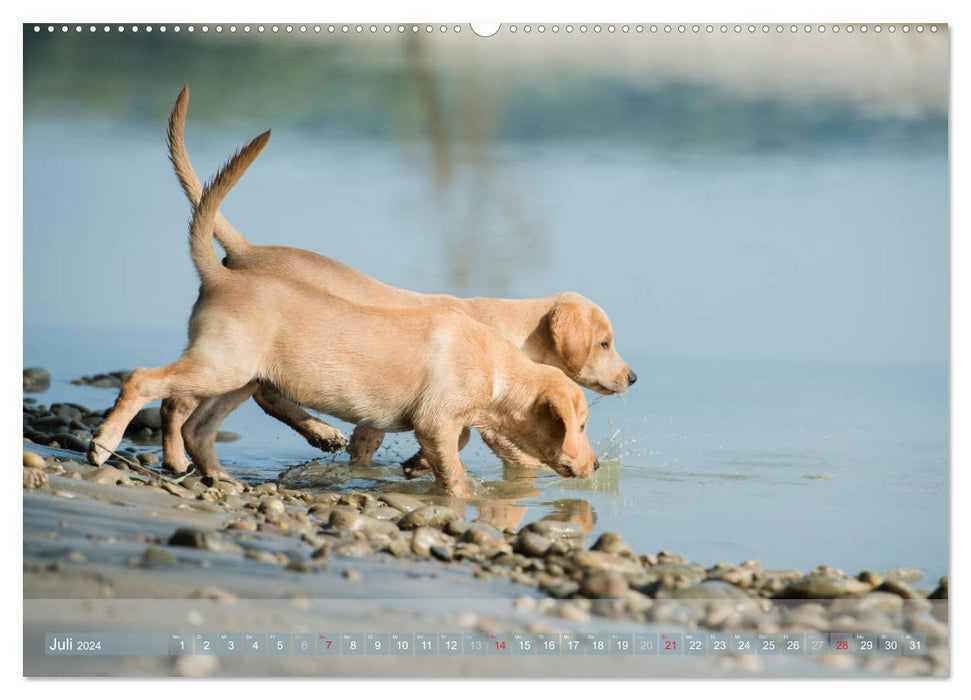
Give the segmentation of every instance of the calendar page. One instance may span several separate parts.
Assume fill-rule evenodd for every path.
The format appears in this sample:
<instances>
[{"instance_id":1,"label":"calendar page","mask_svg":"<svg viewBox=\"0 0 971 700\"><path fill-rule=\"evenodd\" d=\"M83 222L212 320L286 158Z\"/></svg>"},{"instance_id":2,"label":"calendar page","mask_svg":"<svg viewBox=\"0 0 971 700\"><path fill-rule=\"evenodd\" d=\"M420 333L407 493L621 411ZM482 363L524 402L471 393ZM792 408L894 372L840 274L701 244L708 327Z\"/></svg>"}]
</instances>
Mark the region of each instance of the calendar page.
<instances>
[{"instance_id":1,"label":"calendar page","mask_svg":"<svg viewBox=\"0 0 971 700\"><path fill-rule=\"evenodd\" d=\"M317 23L23 24L23 670L24 676L518 678L852 678L949 677L949 29L946 23Z\"/></svg>"}]
</instances>

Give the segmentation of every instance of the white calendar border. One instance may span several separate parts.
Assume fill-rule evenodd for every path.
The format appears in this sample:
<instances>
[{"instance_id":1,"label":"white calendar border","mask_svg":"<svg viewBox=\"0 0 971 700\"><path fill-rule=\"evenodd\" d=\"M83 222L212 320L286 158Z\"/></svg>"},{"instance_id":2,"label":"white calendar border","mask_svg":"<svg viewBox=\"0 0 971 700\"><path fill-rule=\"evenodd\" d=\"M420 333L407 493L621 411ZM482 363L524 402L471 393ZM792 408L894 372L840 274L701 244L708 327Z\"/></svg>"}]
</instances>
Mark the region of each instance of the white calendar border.
<instances>
[{"instance_id":1,"label":"white calendar border","mask_svg":"<svg viewBox=\"0 0 971 700\"><path fill-rule=\"evenodd\" d=\"M951 22L952 47L951 154L952 258L952 451L950 560L951 578L960 585L968 571L965 558L955 557L954 539L969 528L968 508L953 508L954 502L963 503L968 494L969 440L954 427L971 424L968 405L969 295L969 233L968 202L954 194L968 191L967 163L971 154L967 146L968 86L967 38L971 33L960 3L940 0L866 2L846 0L817 0L797 6L764 0L706 1L668 7L611 0L591 2L527 2L512 0L465 3L444 0L380 1L342 5L278 0L270 5L244 0L207 4L175 0L156 5L115 1L78 3L62 1L9 5L5 8L4 91L6 97L3 190L9 244L2 272L4 325L22 329L22 236L22 136L22 36L19 24L28 21L92 21L133 22L238 20L261 19L396 22L422 20L446 21L571 22L647 21L654 22L775 21L850 22ZM205 697L228 690L241 698L273 691L263 682L231 680L217 684L121 681L44 682L33 680L18 688L36 698L63 698L69 694L95 692L104 697L187 697ZM719 685L719 690L748 696L784 692L791 698L810 697L821 693L866 692L874 682L887 697L909 696L928 688L923 684L866 681L815 683L776 681L753 681ZM592 682L543 680L539 683L519 682L493 685L450 682L398 685L391 692L421 691L475 698L513 691L560 698L585 697L596 690ZM10 459L19 438L14 432L16 409L12 397L21 393L14 364L22 364L22 342L1 348L6 367L0 425ZM932 682L935 694L954 695L970 673L953 661L963 658L969 624L960 599L952 609L952 626L960 631L952 637L952 682ZM286 693L390 692L386 682L328 682L325 688L312 681L292 681L285 686ZM22 675L22 619L19 615L20 629L7 629L0 652L6 679ZM21 529L20 494L10 486L12 465L7 465L4 517L8 535ZM686 680L648 689L633 682L612 683L607 690L624 697L631 693L715 689L692 681L692 689L677 686ZM6 577L3 590L11 607L22 597L22 576ZM7 561L15 561L21 545L10 535L3 542Z\"/></svg>"}]
</instances>

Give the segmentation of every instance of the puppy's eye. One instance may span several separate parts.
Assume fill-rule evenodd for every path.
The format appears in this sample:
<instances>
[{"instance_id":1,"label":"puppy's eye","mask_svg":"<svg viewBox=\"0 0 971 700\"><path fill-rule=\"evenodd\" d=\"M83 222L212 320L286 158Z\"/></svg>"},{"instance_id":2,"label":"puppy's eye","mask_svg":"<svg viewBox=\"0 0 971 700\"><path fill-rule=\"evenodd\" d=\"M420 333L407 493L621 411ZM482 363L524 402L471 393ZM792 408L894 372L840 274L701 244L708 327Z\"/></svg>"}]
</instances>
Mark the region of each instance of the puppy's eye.
<instances>
[{"instance_id":1,"label":"puppy's eye","mask_svg":"<svg viewBox=\"0 0 971 700\"><path fill-rule=\"evenodd\" d=\"M580 427L580 431L583 432L584 432L586 427L586 423L583 423Z\"/></svg>"},{"instance_id":2,"label":"puppy's eye","mask_svg":"<svg viewBox=\"0 0 971 700\"><path fill-rule=\"evenodd\" d=\"M604 350L608 350L610 346L610 342L608 341L602 341L600 345Z\"/></svg>"}]
</instances>

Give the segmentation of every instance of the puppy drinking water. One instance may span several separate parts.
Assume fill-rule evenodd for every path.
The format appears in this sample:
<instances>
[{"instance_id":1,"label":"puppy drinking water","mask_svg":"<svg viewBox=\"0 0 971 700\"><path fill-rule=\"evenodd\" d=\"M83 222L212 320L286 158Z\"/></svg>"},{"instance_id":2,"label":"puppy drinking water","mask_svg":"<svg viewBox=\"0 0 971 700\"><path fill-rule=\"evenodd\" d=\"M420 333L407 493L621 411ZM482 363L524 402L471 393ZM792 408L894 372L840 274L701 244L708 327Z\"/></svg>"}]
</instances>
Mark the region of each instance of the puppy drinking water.
<instances>
[{"instance_id":1,"label":"puppy drinking water","mask_svg":"<svg viewBox=\"0 0 971 700\"><path fill-rule=\"evenodd\" d=\"M498 332L459 311L427 305L392 310L362 306L330 294L287 275L255 270L232 270L221 265L213 246L213 227L219 204L268 142L268 131L244 147L222 170L202 195L190 227L190 250L202 284L189 321L189 345L178 361L162 368L137 368L123 384L117 401L92 442L88 461L100 466L119 443L127 425L141 407L155 399L176 399L181 405L202 407L186 445L195 464L207 478L224 476L214 450L215 433L223 418L262 385L269 385L299 404L377 431L414 431L438 484L450 494L464 495L458 444L464 429L477 428L501 434L520 450L566 476L588 477L598 464L585 433L589 410L581 390L559 369L535 363Z\"/></svg>"},{"instance_id":2,"label":"puppy drinking water","mask_svg":"<svg viewBox=\"0 0 971 700\"><path fill-rule=\"evenodd\" d=\"M309 251L277 246L257 246L249 243L218 211L215 215L215 236L228 253L223 263L235 270L261 270L276 273L363 305L387 309L420 308L460 311L490 326L525 352L533 361L559 368L578 384L603 394L623 393L637 378L616 350L611 323L601 308L579 294L565 293L539 299L514 300L489 298L461 299L445 295L421 294L388 286L344 264ZM259 385L253 397L265 411L293 427L313 445L329 451L340 449L346 442L338 430L313 417L269 385ZM168 136L170 156L182 187L193 205L198 205L203 189L185 149L184 133L189 94L187 85L180 94L169 122ZM181 403L174 399L163 402L164 463L171 471L182 472L188 467L182 437L206 422L199 416L188 424L184 423L195 408L194 402ZM353 464L367 466L384 438L384 432L372 425L358 424L348 447ZM539 463L495 431L481 430L484 440L503 461L535 465ZM409 462L420 470L426 464L413 458ZM466 431L461 437L463 447L469 436Z\"/></svg>"}]
</instances>

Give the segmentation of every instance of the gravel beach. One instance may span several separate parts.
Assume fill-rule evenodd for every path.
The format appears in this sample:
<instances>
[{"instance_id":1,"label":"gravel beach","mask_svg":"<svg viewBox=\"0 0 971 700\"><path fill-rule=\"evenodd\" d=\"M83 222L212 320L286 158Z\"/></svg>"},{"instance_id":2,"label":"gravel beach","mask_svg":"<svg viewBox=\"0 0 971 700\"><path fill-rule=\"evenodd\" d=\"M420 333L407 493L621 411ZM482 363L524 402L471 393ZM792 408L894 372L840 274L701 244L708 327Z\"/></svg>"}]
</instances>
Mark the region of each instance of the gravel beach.
<instances>
[{"instance_id":1,"label":"gravel beach","mask_svg":"<svg viewBox=\"0 0 971 700\"><path fill-rule=\"evenodd\" d=\"M381 492L331 492L290 487L294 480L257 484L210 482L193 475L177 480L158 473L157 447L137 447L135 441L152 441L158 429L150 408L135 422L121 459L96 469L84 463L83 450L104 414L75 404L43 404L24 399L24 533L25 675L299 675L645 677L672 676L948 676L947 577L929 589L916 587L923 573L905 566L885 572L846 572L823 565L812 571L765 570L757 560L697 564L674 552L635 553L620 533L604 533L591 542L578 523L548 519L500 529L487 522L466 520L464 503L439 496ZM472 632L494 640L546 634L625 636L647 633L766 636L832 634L920 635L920 654L719 655L583 656L410 656L317 658L293 656L45 657L41 651L45 632L311 632L358 633Z\"/></svg>"}]
</instances>

